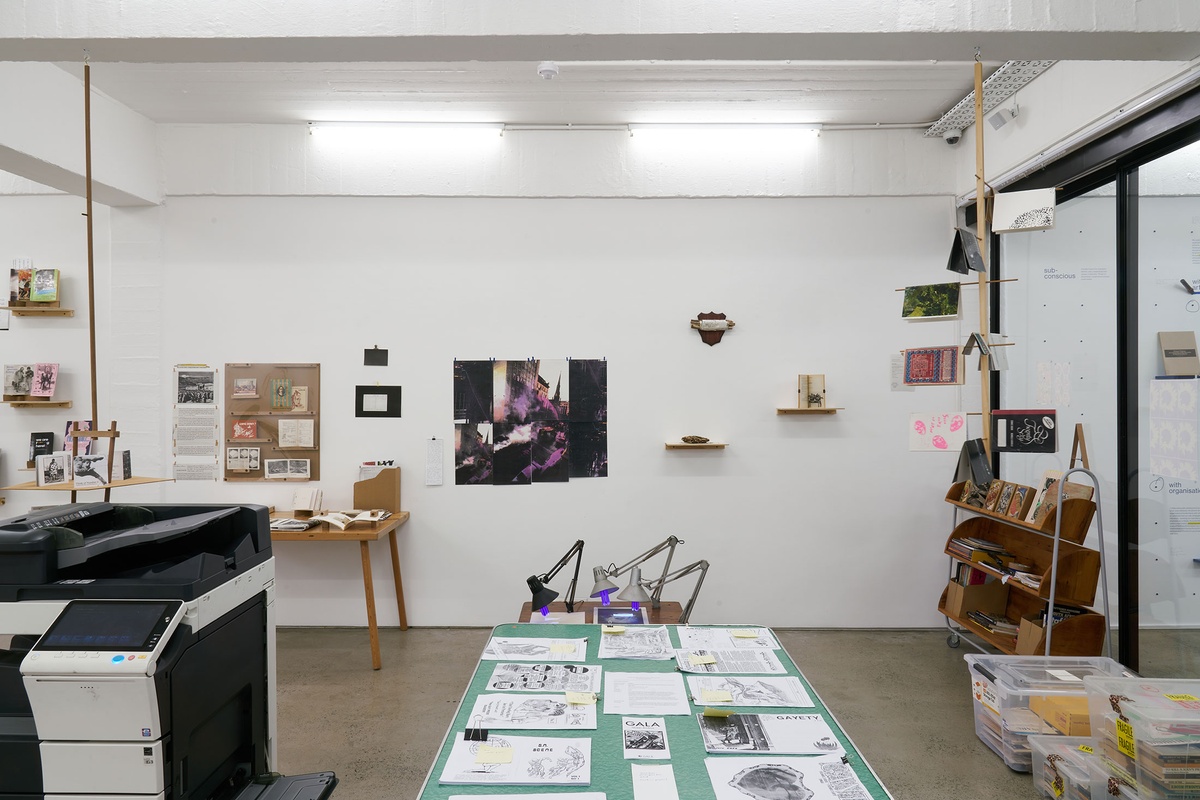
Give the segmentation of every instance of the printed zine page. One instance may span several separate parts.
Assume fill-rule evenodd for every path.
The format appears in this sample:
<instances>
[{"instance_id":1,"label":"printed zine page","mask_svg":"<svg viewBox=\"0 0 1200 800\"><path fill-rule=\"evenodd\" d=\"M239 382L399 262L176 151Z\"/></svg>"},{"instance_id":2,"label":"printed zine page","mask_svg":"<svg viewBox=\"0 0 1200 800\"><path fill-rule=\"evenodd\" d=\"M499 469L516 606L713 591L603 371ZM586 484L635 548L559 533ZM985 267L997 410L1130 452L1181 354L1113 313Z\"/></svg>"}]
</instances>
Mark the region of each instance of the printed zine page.
<instances>
[{"instance_id":1,"label":"printed zine page","mask_svg":"<svg viewBox=\"0 0 1200 800\"><path fill-rule=\"evenodd\" d=\"M587 639L551 639L514 637L510 638L493 637L486 646L481 657L486 660L543 661L557 661L580 662L585 660L586 655Z\"/></svg>"},{"instance_id":2,"label":"printed zine page","mask_svg":"<svg viewBox=\"0 0 1200 800\"><path fill-rule=\"evenodd\" d=\"M719 677L689 676L687 682L693 701L706 706L729 706L814 707L814 703L799 679L795 677L776 678L772 677L745 677L723 676Z\"/></svg>"},{"instance_id":3,"label":"printed zine page","mask_svg":"<svg viewBox=\"0 0 1200 800\"><path fill-rule=\"evenodd\" d=\"M827 722L818 714L777 715L773 714L733 714L727 717L707 716L699 714L697 718L707 753L720 753L770 752L797 755L844 755L844 750Z\"/></svg>"},{"instance_id":4,"label":"printed zine page","mask_svg":"<svg viewBox=\"0 0 1200 800\"><path fill-rule=\"evenodd\" d=\"M764 757L711 757L704 760L717 800L745 800L749 798L779 798L813 800L870 800L870 794L849 765L836 756L802 757Z\"/></svg>"},{"instance_id":5,"label":"printed zine page","mask_svg":"<svg viewBox=\"0 0 1200 800\"><path fill-rule=\"evenodd\" d=\"M622 739L625 759L643 759L666 760L670 759L670 751L664 718L659 717L622 717Z\"/></svg>"},{"instance_id":6,"label":"printed zine page","mask_svg":"<svg viewBox=\"0 0 1200 800\"><path fill-rule=\"evenodd\" d=\"M680 639L680 646L684 649L701 649L718 650L741 649L766 649L777 650L781 648L774 636L768 629L761 627L727 628L687 627L681 626L677 629Z\"/></svg>"},{"instance_id":7,"label":"printed zine page","mask_svg":"<svg viewBox=\"0 0 1200 800\"><path fill-rule=\"evenodd\" d=\"M599 658L604 659L669 660L674 656L674 649L668 632L665 626L650 627L632 626L619 633L602 633L599 650Z\"/></svg>"},{"instance_id":8,"label":"printed zine page","mask_svg":"<svg viewBox=\"0 0 1200 800\"><path fill-rule=\"evenodd\" d=\"M675 652L677 665L681 671L690 672L759 674L766 673L786 673L786 670L773 651L748 649L734 650L681 649Z\"/></svg>"},{"instance_id":9,"label":"printed zine page","mask_svg":"<svg viewBox=\"0 0 1200 800\"><path fill-rule=\"evenodd\" d=\"M501 663L496 665L486 687L487 691L600 692L602 667L593 665Z\"/></svg>"},{"instance_id":10,"label":"printed zine page","mask_svg":"<svg viewBox=\"0 0 1200 800\"><path fill-rule=\"evenodd\" d=\"M685 690L682 676L677 673L619 673L608 671L605 675L603 699L604 705L603 713L629 715L686 715L692 712Z\"/></svg>"},{"instance_id":11,"label":"printed zine page","mask_svg":"<svg viewBox=\"0 0 1200 800\"><path fill-rule=\"evenodd\" d=\"M472 728L536 730L593 730L597 728L596 706L569 704L565 695L551 695L483 694L476 698L470 717L470 724Z\"/></svg>"},{"instance_id":12,"label":"printed zine page","mask_svg":"<svg viewBox=\"0 0 1200 800\"><path fill-rule=\"evenodd\" d=\"M451 751L439 780L439 784L485 785L590 785L591 739L512 736L490 734L486 741L465 741L457 731Z\"/></svg>"}]
</instances>

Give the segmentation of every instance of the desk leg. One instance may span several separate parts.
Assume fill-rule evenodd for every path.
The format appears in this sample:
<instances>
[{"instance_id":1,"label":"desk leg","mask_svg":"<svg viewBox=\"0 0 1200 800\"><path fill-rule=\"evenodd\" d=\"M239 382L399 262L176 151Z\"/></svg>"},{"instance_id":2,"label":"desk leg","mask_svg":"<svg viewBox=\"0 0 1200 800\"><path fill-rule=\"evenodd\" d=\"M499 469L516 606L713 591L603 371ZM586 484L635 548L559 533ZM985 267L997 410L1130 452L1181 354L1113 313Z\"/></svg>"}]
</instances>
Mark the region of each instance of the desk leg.
<instances>
[{"instance_id":1,"label":"desk leg","mask_svg":"<svg viewBox=\"0 0 1200 800\"><path fill-rule=\"evenodd\" d=\"M408 630L402 584L401 573L396 536L396 531L392 530L389 534L389 538L395 587L399 616L399 624L400 630Z\"/></svg>"},{"instance_id":2,"label":"desk leg","mask_svg":"<svg viewBox=\"0 0 1200 800\"><path fill-rule=\"evenodd\" d=\"M381 658L371 566L368 541L360 541L360 545L363 573L366 607L370 639L373 669L377 670L381 669Z\"/></svg>"}]
</instances>

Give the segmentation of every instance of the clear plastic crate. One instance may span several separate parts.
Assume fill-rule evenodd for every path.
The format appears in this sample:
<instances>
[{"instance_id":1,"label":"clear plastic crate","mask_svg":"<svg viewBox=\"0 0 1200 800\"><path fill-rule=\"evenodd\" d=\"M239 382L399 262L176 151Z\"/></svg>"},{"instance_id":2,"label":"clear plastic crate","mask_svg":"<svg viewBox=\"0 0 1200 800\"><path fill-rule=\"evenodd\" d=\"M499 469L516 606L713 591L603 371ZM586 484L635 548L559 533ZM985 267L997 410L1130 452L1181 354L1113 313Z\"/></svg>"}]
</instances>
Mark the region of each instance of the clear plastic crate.
<instances>
[{"instance_id":1,"label":"clear plastic crate","mask_svg":"<svg viewBox=\"0 0 1200 800\"><path fill-rule=\"evenodd\" d=\"M1032 771L1032 760L1028 739L1030 735L1073 735L1086 736L1091 734L1087 696L1082 685L1086 676L1124 676L1135 675L1117 662L1104 657L1034 656L1016 656L965 654L971 675L976 731L980 739L1001 757L1009 767L1017 771Z\"/></svg>"},{"instance_id":2,"label":"clear plastic crate","mask_svg":"<svg viewBox=\"0 0 1200 800\"><path fill-rule=\"evenodd\" d=\"M1133 786L1141 800L1197 800L1200 796L1200 680L1156 679L1106 679L1093 677L1085 681L1102 766L1110 776Z\"/></svg>"},{"instance_id":3,"label":"clear plastic crate","mask_svg":"<svg viewBox=\"0 0 1200 800\"><path fill-rule=\"evenodd\" d=\"M1092 800L1092 776L1089 764L1097 758L1094 751L1094 740L1090 737L1080 737L1032 735L1028 737L1032 760L1032 775L1034 787L1043 795L1054 800ZM1097 800L1104 800L1103 796L1097 796Z\"/></svg>"}]
</instances>

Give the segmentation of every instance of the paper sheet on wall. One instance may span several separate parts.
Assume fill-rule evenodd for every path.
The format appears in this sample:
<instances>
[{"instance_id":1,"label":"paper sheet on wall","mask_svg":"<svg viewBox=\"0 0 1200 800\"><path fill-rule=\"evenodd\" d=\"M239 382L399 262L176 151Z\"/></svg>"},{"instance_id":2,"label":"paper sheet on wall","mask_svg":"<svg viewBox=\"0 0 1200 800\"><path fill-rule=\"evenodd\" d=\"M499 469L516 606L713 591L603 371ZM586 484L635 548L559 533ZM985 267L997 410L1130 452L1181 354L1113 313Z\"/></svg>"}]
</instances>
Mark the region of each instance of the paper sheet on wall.
<instances>
[{"instance_id":1,"label":"paper sheet on wall","mask_svg":"<svg viewBox=\"0 0 1200 800\"><path fill-rule=\"evenodd\" d=\"M911 392L915 390L915 387L904 383L904 358L903 354L897 353L890 356L890 389L894 392Z\"/></svg>"},{"instance_id":2,"label":"paper sheet on wall","mask_svg":"<svg viewBox=\"0 0 1200 800\"><path fill-rule=\"evenodd\" d=\"M919 412L910 414L908 431L909 435L909 450L913 452L960 452L966 439L966 417L963 412L953 411L937 411L933 412Z\"/></svg>"},{"instance_id":3,"label":"paper sheet on wall","mask_svg":"<svg viewBox=\"0 0 1200 800\"><path fill-rule=\"evenodd\" d=\"M429 486L442 485L443 481L444 446L442 440L433 437L427 444L426 471L425 485Z\"/></svg>"},{"instance_id":4,"label":"paper sheet on wall","mask_svg":"<svg viewBox=\"0 0 1200 800\"><path fill-rule=\"evenodd\" d=\"M179 364L174 366L174 390L172 443L174 460L173 477L178 481L203 481L216 480L219 466L220 418L216 388L217 370L202 364Z\"/></svg>"},{"instance_id":5,"label":"paper sheet on wall","mask_svg":"<svg viewBox=\"0 0 1200 800\"><path fill-rule=\"evenodd\" d=\"M279 449L296 448L312 448L314 444L314 420L310 418L302 419L286 419L280 418L277 425L278 439L278 445Z\"/></svg>"},{"instance_id":6,"label":"paper sheet on wall","mask_svg":"<svg viewBox=\"0 0 1200 800\"><path fill-rule=\"evenodd\" d=\"M1200 396L1200 381L1194 379L1151 380L1149 404L1150 450L1150 470L1157 475L1189 481L1200 481L1200 417L1198 411Z\"/></svg>"},{"instance_id":7,"label":"paper sheet on wall","mask_svg":"<svg viewBox=\"0 0 1200 800\"><path fill-rule=\"evenodd\" d=\"M0 309L0 330L10 330L11 311L6 309Z\"/></svg>"},{"instance_id":8,"label":"paper sheet on wall","mask_svg":"<svg viewBox=\"0 0 1200 800\"><path fill-rule=\"evenodd\" d=\"M173 476L176 481L215 481L217 477L217 463L200 463L194 464L178 463L174 464Z\"/></svg>"}]
</instances>

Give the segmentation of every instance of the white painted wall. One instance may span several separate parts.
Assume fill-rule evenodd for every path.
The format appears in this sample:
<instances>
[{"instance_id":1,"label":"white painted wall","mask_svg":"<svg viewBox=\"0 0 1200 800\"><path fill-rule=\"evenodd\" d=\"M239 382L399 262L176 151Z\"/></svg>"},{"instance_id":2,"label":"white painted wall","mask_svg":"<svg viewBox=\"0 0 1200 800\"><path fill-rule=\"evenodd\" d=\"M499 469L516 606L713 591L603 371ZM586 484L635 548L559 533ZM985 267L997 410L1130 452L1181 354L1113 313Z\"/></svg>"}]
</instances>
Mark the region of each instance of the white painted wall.
<instances>
[{"instance_id":1,"label":"white painted wall","mask_svg":"<svg viewBox=\"0 0 1200 800\"><path fill-rule=\"evenodd\" d=\"M952 210L946 198L767 200L561 200L326 198L171 198L162 211L162 263L142 263L148 298L158 274L163 323L131 313L111 314L111 340L161 336L157 353L104 358L101 370L115 409L136 400L164 432L170 416L169 365L177 362L320 361L323 369L323 488L331 505L348 505L358 460L393 455L404 468L403 503L413 516L400 538L410 620L417 625L488 624L510 616L525 597L524 576L549 567L576 537L587 540L585 567L629 558L672 533L687 540L676 558L713 562L694 619L822 626L932 626L946 566L939 554L947 534L950 510L941 502L954 464L951 455L908 454L905 426L910 411L960 407L962 390L944 387L894 395L888 391L888 357L902 345L951 344L963 333L955 322L902 324L895 286L942 279ZM611 478L523 488L422 486L424 444L431 435L451 440L451 364L454 358L523 357L604 357L609 360ZM359 559L353 546L279 544L279 620L285 624L362 624ZM217 483L129 489L120 500L289 502L291 487ZM776 416L774 407L791 404L798 372L826 372L831 402L847 410L823 419ZM403 419L358 421L352 415L353 384L377 380L404 385ZM703 346L686 321L706 309L724 311L740 324L719 347ZM663 442L696 432L732 443L723 452L666 452ZM143 210L113 210L113 261L142 221ZM385 547L377 546L376 578L382 624L394 624ZM116 385L146 359L157 360L155 394ZM56 217L55 201L24 198L12 218ZM24 418L4 409L4 451L25 442ZM362 368L360 350L376 344L391 349L391 367ZM155 445L133 446L139 463L153 463L170 445L165 435ZM156 424L135 416L124 420L146 435ZM22 509L30 496L10 493L8 512ZM15 330L6 335L24 353L30 342ZM690 585L668 587L668 598L685 598Z\"/></svg>"}]
</instances>

